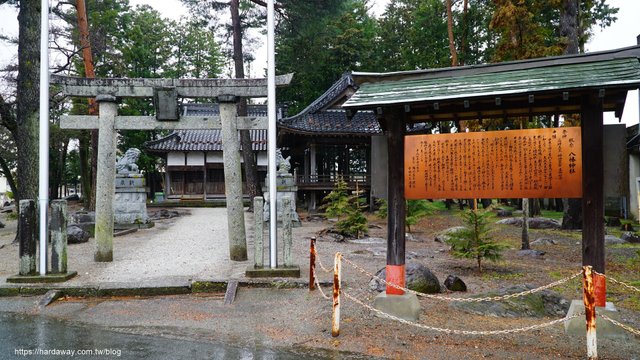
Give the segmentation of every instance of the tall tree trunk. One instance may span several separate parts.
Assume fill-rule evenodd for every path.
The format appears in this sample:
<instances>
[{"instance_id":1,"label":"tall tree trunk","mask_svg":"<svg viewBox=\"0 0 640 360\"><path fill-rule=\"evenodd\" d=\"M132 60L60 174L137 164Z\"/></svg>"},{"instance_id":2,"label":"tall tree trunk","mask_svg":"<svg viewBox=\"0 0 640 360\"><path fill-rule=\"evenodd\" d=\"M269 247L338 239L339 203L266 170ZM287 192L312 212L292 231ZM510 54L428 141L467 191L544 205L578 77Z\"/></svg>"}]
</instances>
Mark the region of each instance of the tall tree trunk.
<instances>
[{"instance_id":1,"label":"tall tree trunk","mask_svg":"<svg viewBox=\"0 0 640 360\"><path fill-rule=\"evenodd\" d=\"M76 4L78 23L78 28L80 36L80 46L82 50L82 55L86 78L94 78L95 75L90 42L88 22L86 8L84 0L77 0ZM97 151L98 147L98 130L90 130L91 134L91 166L90 179L91 177L90 187L83 188L83 196L85 196L85 202L90 210L95 210L95 195L97 172L98 155ZM95 115L99 112L95 99L89 99L89 115Z\"/></svg>"},{"instance_id":2,"label":"tall tree trunk","mask_svg":"<svg viewBox=\"0 0 640 360\"><path fill-rule=\"evenodd\" d=\"M253 202L253 198L260 195L259 190L259 179L258 179L256 158L252 148L252 143L249 130L240 130L241 141L245 175L245 180L248 194L251 200L249 203L250 210L252 210ZM244 59L242 45L242 30L239 11L239 0L231 0L230 5L233 33L233 57L235 69L235 78L244 78ZM242 98L238 104L238 116L247 116L247 103L246 98Z\"/></svg>"},{"instance_id":3,"label":"tall tree trunk","mask_svg":"<svg viewBox=\"0 0 640 360\"><path fill-rule=\"evenodd\" d=\"M565 54L577 54L579 51L578 6L578 0L563 0L560 23L560 35L565 43Z\"/></svg>"},{"instance_id":4,"label":"tall tree trunk","mask_svg":"<svg viewBox=\"0 0 640 360\"><path fill-rule=\"evenodd\" d=\"M448 33L449 45L451 56L451 66L456 67L458 64L457 52L456 50L453 31L453 25L452 4L452 0L446 0L447 20Z\"/></svg>"},{"instance_id":5,"label":"tall tree trunk","mask_svg":"<svg viewBox=\"0 0 640 360\"><path fill-rule=\"evenodd\" d=\"M80 178L82 192L83 204L86 209L91 209L90 203L92 198L91 194L92 190L91 185L91 169L89 161L89 153L90 133L83 131L79 138L79 153L78 151L81 179Z\"/></svg>"},{"instance_id":6,"label":"tall tree trunk","mask_svg":"<svg viewBox=\"0 0 640 360\"><path fill-rule=\"evenodd\" d=\"M461 56L459 60L459 65L465 65L464 56L465 58L466 48L467 38L469 34L468 13L468 0L464 0L463 5L463 20L462 35L462 39L460 48L460 52Z\"/></svg>"},{"instance_id":7,"label":"tall tree trunk","mask_svg":"<svg viewBox=\"0 0 640 360\"><path fill-rule=\"evenodd\" d=\"M38 124L39 104L40 30L40 18L41 2L37 0L21 0L18 18L19 24L18 57L17 95L16 100L17 105L16 120L17 125L15 136L17 150L19 155L17 161L17 177L20 181L15 195L16 207L21 199L38 199ZM18 237L25 235L18 228Z\"/></svg>"},{"instance_id":8,"label":"tall tree trunk","mask_svg":"<svg viewBox=\"0 0 640 360\"><path fill-rule=\"evenodd\" d=\"M530 249L529 234L529 227L528 223L529 215L529 198L522 198L522 211L523 219L521 239L521 250L525 250Z\"/></svg>"},{"instance_id":9,"label":"tall tree trunk","mask_svg":"<svg viewBox=\"0 0 640 360\"><path fill-rule=\"evenodd\" d=\"M560 28L561 34L566 40L566 45L564 54L576 54L579 52L578 13L578 0L563 0L563 4L561 12L560 23ZM562 224L563 229L582 229L582 199L565 199L564 214Z\"/></svg>"}]
</instances>

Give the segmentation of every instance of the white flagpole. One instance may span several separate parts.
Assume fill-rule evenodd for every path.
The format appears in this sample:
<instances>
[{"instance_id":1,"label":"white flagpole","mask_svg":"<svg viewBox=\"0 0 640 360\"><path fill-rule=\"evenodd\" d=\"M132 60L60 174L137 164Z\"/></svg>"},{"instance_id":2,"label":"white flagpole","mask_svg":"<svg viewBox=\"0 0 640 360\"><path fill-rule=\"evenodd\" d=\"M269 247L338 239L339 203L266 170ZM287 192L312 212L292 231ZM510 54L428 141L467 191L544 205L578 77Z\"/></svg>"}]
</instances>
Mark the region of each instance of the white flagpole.
<instances>
[{"instance_id":1,"label":"white flagpole","mask_svg":"<svg viewBox=\"0 0 640 360\"><path fill-rule=\"evenodd\" d=\"M41 0L41 27L40 56L40 88L39 133L39 243L39 274L44 276L47 272L48 219L49 157L49 53L48 49L49 31L49 7L48 0Z\"/></svg>"},{"instance_id":2,"label":"white flagpole","mask_svg":"<svg viewBox=\"0 0 640 360\"><path fill-rule=\"evenodd\" d=\"M277 268L277 202L276 169L276 109L275 86L275 61L274 6L274 0L268 0L267 5L267 50L268 54L267 61L268 95L268 169L269 191L269 222L270 228L269 232L270 254L270 267L273 269ZM259 209L254 209L254 211L259 211Z\"/></svg>"}]
</instances>

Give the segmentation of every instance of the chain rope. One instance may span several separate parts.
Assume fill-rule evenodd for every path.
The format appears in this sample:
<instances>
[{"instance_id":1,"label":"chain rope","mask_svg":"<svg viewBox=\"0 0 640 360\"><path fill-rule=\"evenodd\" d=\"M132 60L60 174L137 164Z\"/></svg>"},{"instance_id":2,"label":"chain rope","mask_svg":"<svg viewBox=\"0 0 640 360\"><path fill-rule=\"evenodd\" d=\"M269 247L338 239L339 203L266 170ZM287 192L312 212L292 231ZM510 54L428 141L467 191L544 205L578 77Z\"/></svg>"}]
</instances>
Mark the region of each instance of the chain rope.
<instances>
[{"instance_id":1,"label":"chain rope","mask_svg":"<svg viewBox=\"0 0 640 360\"><path fill-rule=\"evenodd\" d=\"M341 292L346 298L383 317L400 322L401 323L419 328L448 334L463 335L504 335L536 330L547 327L570 320L579 316L583 316L585 313L577 314L572 316L554 320L546 323L538 324L520 328L497 330L482 331L472 330L463 330L442 328L434 327L410 321L388 314L362 302L358 299L343 291Z\"/></svg>"},{"instance_id":2,"label":"chain rope","mask_svg":"<svg viewBox=\"0 0 640 360\"><path fill-rule=\"evenodd\" d=\"M570 276L540 287L528 290L518 293L510 294L499 296L475 298L467 298L453 297L429 294L418 292L389 282L369 272L363 268L344 257L343 260L360 272L377 280L388 286L419 296L442 301L469 302L477 302L500 301L528 295L558 286L574 279L582 274L582 269L581 271Z\"/></svg>"},{"instance_id":3,"label":"chain rope","mask_svg":"<svg viewBox=\"0 0 640 360\"><path fill-rule=\"evenodd\" d=\"M314 267L313 272L314 280L316 287L317 288L318 288L322 297L327 300L332 300L332 298L326 295L321 287L316 273L316 269Z\"/></svg>"},{"instance_id":4,"label":"chain rope","mask_svg":"<svg viewBox=\"0 0 640 360\"><path fill-rule=\"evenodd\" d=\"M607 320L615 325L616 325L636 335L640 336L640 330L635 329L631 327L621 323L599 312L598 316L603 318L603 319Z\"/></svg>"},{"instance_id":5,"label":"chain rope","mask_svg":"<svg viewBox=\"0 0 640 360\"><path fill-rule=\"evenodd\" d=\"M638 292L640 293L640 289L636 287L621 281L615 279L607 275L603 274L600 273L594 270L593 269L593 273L598 274L596 275L602 276L611 281L615 283L623 286L633 291Z\"/></svg>"}]
</instances>

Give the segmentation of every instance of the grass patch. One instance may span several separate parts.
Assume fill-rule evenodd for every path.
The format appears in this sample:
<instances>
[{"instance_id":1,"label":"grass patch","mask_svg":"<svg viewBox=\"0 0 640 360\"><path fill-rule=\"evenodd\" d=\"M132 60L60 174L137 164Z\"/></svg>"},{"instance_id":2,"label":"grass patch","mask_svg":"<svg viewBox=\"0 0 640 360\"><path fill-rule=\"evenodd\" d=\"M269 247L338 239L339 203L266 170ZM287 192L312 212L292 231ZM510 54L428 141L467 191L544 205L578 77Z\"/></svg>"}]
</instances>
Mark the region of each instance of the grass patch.
<instances>
[{"instance_id":1,"label":"grass patch","mask_svg":"<svg viewBox=\"0 0 640 360\"><path fill-rule=\"evenodd\" d=\"M541 213L542 217L549 218L557 220L562 220L563 216L563 212L552 211L548 210L542 210Z\"/></svg>"},{"instance_id":2,"label":"grass patch","mask_svg":"<svg viewBox=\"0 0 640 360\"><path fill-rule=\"evenodd\" d=\"M446 206L444 202L445 201L439 200L437 201L427 201L426 206L425 206L428 212L429 210L430 214L433 214L437 212L447 212ZM453 204L452 207L453 209Z\"/></svg>"}]
</instances>

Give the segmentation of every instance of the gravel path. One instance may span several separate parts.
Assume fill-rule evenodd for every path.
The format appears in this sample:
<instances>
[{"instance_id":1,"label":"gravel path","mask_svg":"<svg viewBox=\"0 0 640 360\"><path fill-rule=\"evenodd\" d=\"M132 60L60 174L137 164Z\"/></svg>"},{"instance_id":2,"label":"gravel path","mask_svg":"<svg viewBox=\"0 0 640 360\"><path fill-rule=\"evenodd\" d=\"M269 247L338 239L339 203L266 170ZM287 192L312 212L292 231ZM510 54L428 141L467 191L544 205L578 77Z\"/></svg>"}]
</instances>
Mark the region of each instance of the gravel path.
<instances>
[{"instance_id":1,"label":"gravel path","mask_svg":"<svg viewBox=\"0 0 640 360\"><path fill-rule=\"evenodd\" d=\"M88 243L69 245L69 270L78 271L79 275L68 284L89 283L155 281L166 281L172 279L228 279L242 276L249 262L230 262L228 253L226 208L194 208L181 211L185 216L157 221L155 228L140 230L131 234L114 238L114 261L109 263L97 263L93 261L95 241L92 237ZM0 281L18 272L18 246L5 241L5 246L0 251ZM252 219L249 213L247 223Z\"/></svg>"}]
</instances>

